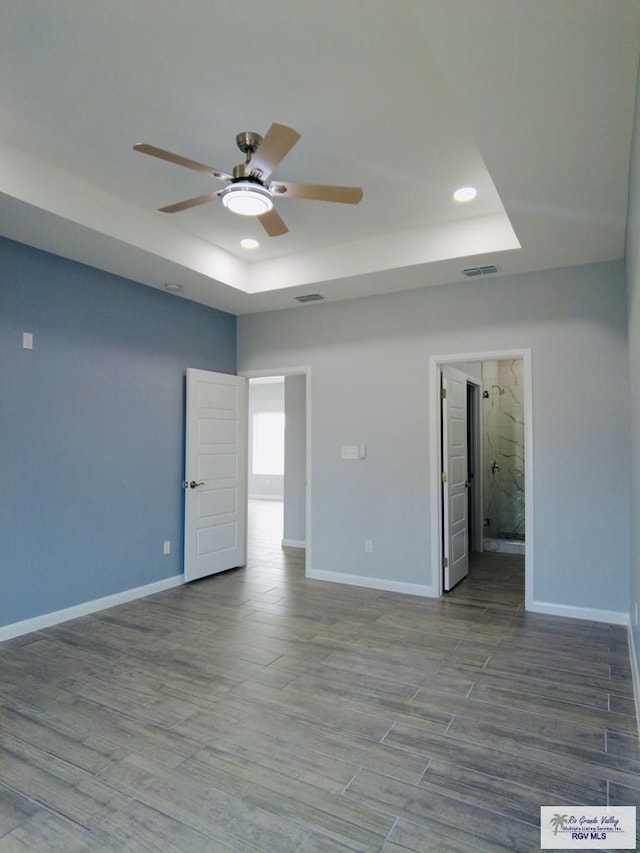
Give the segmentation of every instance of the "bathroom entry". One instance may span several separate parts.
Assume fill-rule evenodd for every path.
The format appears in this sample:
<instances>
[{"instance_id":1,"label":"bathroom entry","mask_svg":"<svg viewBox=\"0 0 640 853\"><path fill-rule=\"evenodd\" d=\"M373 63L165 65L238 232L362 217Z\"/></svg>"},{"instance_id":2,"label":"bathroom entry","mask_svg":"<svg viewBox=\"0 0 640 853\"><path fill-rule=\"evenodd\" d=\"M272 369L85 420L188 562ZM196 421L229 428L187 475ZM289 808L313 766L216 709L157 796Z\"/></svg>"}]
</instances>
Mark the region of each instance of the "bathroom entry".
<instances>
[{"instance_id":1,"label":"bathroom entry","mask_svg":"<svg viewBox=\"0 0 640 853\"><path fill-rule=\"evenodd\" d=\"M449 591L467 575L473 563L473 554L484 551L517 554L525 554L525 481L523 365L521 357L441 365L441 409L440 414L442 590Z\"/></svg>"},{"instance_id":2,"label":"bathroom entry","mask_svg":"<svg viewBox=\"0 0 640 853\"><path fill-rule=\"evenodd\" d=\"M429 577L435 596L446 592L444 559L448 559L455 530L445 523L445 505L442 475L447 473L443 442L446 427L441 398L443 368L450 368L463 372L466 383L476 387L476 415L469 416L474 404L467 405L467 457L471 446L476 446L471 458L476 461L471 481L471 505L467 503L467 531L466 546L471 574L475 565L487 560L487 551L508 551L516 546L524 557L524 608L529 611L534 605L533 593L535 577L533 532L535 528L533 493L534 485L533 444L532 356L529 347L520 349L480 351L434 355L429 356L429 466L432 473L429 484L430 506L430 548ZM498 527L505 534L514 532L525 539L484 536L492 530L484 525L487 518L490 524L500 516L489 516L486 511L484 492L487 478L500 473L510 477L510 457L524 459L521 478L516 474L516 492L524 518L520 529L508 531L506 526ZM485 423L493 389L493 417L501 426L502 439L492 445L497 456L488 455L485 446ZM523 401L518 409L505 405L512 392ZM499 372L497 383L489 365L497 363ZM515 427L513 433L507 434L504 428L507 421ZM492 471L489 464L495 460L501 469ZM504 489L504 485L496 481L493 491ZM524 440L517 450L514 441L520 437ZM489 391L491 396L484 398L483 391ZM496 507L500 513L502 508L499 501ZM448 501L449 517L452 508ZM496 404L496 396L502 400Z\"/></svg>"}]
</instances>

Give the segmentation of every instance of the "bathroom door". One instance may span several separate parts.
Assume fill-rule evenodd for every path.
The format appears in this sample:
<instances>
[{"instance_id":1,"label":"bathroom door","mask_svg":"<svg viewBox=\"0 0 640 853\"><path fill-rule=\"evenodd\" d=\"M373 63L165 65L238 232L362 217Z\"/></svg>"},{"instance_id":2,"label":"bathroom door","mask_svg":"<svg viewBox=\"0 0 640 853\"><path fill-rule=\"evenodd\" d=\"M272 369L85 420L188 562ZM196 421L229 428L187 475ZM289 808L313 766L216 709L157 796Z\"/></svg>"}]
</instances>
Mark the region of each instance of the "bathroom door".
<instances>
[{"instance_id":1,"label":"bathroom door","mask_svg":"<svg viewBox=\"0 0 640 853\"><path fill-rule=\"evenodd\" d=\"M467 397L467 376L453 367L444 366L441 373L442 449L443 470L441 475L442 485L443 532L443 589L448 592L469 573L469 541L468 490L470 486L468 478Z\"/></svg>"}]
</instances>

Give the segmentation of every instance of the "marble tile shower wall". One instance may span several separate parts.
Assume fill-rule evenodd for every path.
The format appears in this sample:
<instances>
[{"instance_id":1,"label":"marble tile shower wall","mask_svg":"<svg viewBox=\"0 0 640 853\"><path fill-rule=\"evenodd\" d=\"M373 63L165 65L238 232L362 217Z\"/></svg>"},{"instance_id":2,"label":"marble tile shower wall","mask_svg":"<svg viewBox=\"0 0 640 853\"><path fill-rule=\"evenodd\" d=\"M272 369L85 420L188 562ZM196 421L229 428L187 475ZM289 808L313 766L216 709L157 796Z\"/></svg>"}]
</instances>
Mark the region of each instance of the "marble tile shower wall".
<instances>
[{"instance_id":1,"label":"marble tile shower wall","mask_svg":"<svg viewBox=\"0 0 640 853\"><path fill-rule=\"evenodd\" d=\"M522 373L522 360L508 360L483 362L482 369L483 387L488 396L483 398L484 516L490 523L484 529L485 537L506 539L525 540L524 471L524 411Z\"/></svg>"}]
</instances>

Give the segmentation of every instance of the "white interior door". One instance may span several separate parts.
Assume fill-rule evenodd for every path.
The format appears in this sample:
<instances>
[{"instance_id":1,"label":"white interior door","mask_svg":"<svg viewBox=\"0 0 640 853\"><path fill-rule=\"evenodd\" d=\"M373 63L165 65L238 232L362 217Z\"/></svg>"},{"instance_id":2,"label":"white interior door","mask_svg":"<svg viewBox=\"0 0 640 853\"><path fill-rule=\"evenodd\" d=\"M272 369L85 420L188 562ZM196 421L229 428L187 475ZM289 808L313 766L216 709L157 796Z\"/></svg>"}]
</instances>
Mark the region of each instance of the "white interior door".
<instances>
[{"instance_id":1,"label":"white interior door","mask_svg":"<svg viewBox=\"0 0 640 853\"><path fill-rule=\"evenodd\" d=\"M467 491L470 485L467 480L468 468L467 423L467 380L465 374L446 365L442 370L442 393L443 495L443 586L447 592L469 573L468 500Z\"/></svg>"},{"instance_id":2,"label":"white interior door","mask_svg":"<svg viewBox=\"0 0 640 853\"><path fill-rule=\"evenodd\" d=\"M247 462L247 380L242 377L188 368L186 398L185 518L184 567L185 580L189 581L246 564Z\"/></svg>"}]
</instances>

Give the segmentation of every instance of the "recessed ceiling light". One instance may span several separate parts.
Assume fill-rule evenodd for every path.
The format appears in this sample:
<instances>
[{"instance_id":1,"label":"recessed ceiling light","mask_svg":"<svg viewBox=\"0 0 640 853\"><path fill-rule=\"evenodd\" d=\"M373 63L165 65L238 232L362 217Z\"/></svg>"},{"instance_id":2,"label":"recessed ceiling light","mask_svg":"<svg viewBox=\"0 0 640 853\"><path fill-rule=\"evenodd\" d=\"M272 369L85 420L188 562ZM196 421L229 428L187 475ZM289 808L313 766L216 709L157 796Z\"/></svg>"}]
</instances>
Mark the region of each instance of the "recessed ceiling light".
<instances>
[{"instance_id":1,"label":"recessed ceiling light","mask_svg":"<svg viewBox=\"0 0 640 853\"><path fill-rule=\"evenodd\" d=\"M243 248L252 250L258 248L260 244L259 241L253 238L244 238L239 242Z\"/></svg>"},{"instance_id":2,"label":"recessed ceiling light","mask_svg":"<svg viewBox=\"0 0 640 853\"><path fill-rule=\"evenodd\" d=\"M471 201L475 198L477 194L477 190L473 187L462 187L454 191L453 198L456 202L463 203Z\"/></svg>"},{"instance_id":3,"label":"recessed ceiling light","mask_svg":"<svg viewBox=\"0 0 640 853\"><path fill-rule=\"evenodd\" d=\"M178 293L182 291L182 285L178 283L168 282L164 286L166 290L172 293Z\"/></svg>"}]
</instances>

